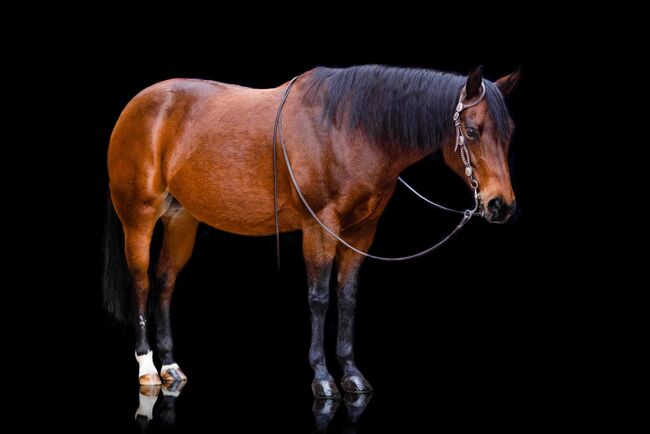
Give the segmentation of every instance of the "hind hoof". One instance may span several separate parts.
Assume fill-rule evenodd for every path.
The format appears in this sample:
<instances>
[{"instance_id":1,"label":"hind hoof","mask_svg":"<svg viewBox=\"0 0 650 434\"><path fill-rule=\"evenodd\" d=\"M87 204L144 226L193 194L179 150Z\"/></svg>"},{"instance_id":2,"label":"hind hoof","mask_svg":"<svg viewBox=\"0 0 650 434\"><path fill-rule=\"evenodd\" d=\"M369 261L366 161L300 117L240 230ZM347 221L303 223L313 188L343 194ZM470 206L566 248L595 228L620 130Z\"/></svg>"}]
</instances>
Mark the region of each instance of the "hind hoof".
<instances>
[{"instance_id":1,"label":"hind hoof","mask_svg":"<svg viewBox=\"0 0 650 434\"><path fill-rule=\"evenodd\" d=\"M139 383L141 386L152 385L161 385L162 383L160 378L158 374L156 373L149 373L151 374L146 374L139 377Z\"/></svg>"},{"instance_id":2,"label":"hind hoof","mask_svg":"<svg viewBox=\"0 0 650 434\"><path fill-rule=\"evenodd\" d=\"M186 384L186 381L176 381L172 382L164 382L162 386L162 392L165 397L175 397L179 396L182 390Z\"/></svg>"},{"instance_id":3,"label":"hind hoof","mask_svg":"<svg viewBox=\"0 0 650 434\"><path fill-rule=\"evenodd\" d=\"M341 386L346 393L357 394L364 394L371 393L373 390L372 386L369 383L363 376L359 375L353 375L348 377L344 377L341 382Z\"/></svg>"},{"instance_id":4,"label":"hind hoof","mask_svg":"<svg viewBox=\"0 0 650 434\"><path fill-rule=\"evenodd\" d=\"M162 381L166 383L187 381L187 377L182 371L176 363L168 365L164 365L161 370Z\"/></svg>"},{"instance_id":5,"label":"hind hoof","mask_svg":"<svg viewBox=\"0 0 650 434\"><path fill-rule=\"evenodd\" d=\"M341 395L336 385L333 380L314 380L311 386L314 398L319 399L340 399Z\"/></svg>"}]
</instances>

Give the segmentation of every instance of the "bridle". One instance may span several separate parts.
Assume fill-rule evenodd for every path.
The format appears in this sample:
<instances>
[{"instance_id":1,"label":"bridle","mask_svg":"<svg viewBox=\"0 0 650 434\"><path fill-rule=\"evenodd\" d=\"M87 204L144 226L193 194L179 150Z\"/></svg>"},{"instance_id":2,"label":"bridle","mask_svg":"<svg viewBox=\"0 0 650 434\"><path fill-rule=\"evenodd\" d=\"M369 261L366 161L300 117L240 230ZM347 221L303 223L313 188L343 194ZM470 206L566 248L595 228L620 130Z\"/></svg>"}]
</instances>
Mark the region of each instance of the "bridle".
<instances>
[{"instance_id":1,"label":"bridle","mask_svg":"<svg viewBox=\"0 0 650 434\"><path fill-rule=\"evenodd\" d=\"M322 228L346 247L363 256L384 261L403 261L423 256L440 247L454 235L470 220L473 215L482 215L479 211L479 184L473 169L467 145L466 131L461 119L461 114L465 109L478 105L485 97L485 86L482 82L479 96L470 102L464 102L466 95L466 87L461 90L453 118L456 134L456 139L454 151L458 151L465 168L465 174L468 178L473 191L474 201L474 207L463 211L457 210L440 205L428 199L419 193L399 176L399 181L420 198L431 205L443 210L463 214L462 219L452 231L434 245L420 252L406 256L394 257L384 257L370 254L358 249L347 242L320 220L303 195L291 166L283 135L282 122L282 111L291 89L298 77L294 77L289 83L280 102L274 123L273 138L274 202L274 212L276 236L276 251L279 268L280 255L277 183L277 138L279 140L289 175L299 197L307 210L314 219Z\"/></svg>"},{"instance_id":2,"label":"bridle","mask_svg":"<svg viewBox=\"0 0 650 434\"><path fill-rule=\"evenodd\" d=\"M459 101L456 107L453 117L456 134L456 138L454 152L459 151L461 159L465 167L464 173L468 178L475 197L475 205L474 209L463 211L446 207L430 200L419 193L402 178L398 176L398 180L417 196L427 203L439 209L464 215L469 211L474 215L484 216L482 212L478 211L478 182L474 173L473 167L471 165L470 155L467 146L467 141L466 132L460 116L463 110L476 106L484 99L485 93L485 86L482 82L479 96L472 101L467 103L462 102L466 96L466 87L462 89L459 97Z\"/></svg>"}]
</instances>

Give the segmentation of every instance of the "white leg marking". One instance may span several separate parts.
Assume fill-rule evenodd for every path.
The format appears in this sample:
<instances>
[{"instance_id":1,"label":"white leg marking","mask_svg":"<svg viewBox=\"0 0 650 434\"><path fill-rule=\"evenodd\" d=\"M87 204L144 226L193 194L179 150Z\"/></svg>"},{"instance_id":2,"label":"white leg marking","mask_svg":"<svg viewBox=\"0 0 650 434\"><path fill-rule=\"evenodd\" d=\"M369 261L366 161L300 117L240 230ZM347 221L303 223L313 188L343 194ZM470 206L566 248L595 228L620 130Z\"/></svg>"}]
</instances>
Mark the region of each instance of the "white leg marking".
<instances>
[{"instance_id":1,"label":"white leg marking","mask_svg":"<svg viewBox=\"0 0 650 434\"><path fill-rule=\"evenodd\" d=\"M144 416L151 420L153 419L153 409L156 402L158 398L158 395L154 396L148 396L141 393L139 395L139 406L136 412L135 417Z\"/></svg>"},{"instance_id":2,"label":"white leg marking","mask_svg":"<svg viewBox=\"0 0 650 434\"><path fill-rule=\"evenodd\" d=\"M150 374L157 374L158 372L153 362L153 358L152 351L150 351L146 354L142 355L136 355L136 359L139 365L139 376Z\"/></svg>"}]
</instances>

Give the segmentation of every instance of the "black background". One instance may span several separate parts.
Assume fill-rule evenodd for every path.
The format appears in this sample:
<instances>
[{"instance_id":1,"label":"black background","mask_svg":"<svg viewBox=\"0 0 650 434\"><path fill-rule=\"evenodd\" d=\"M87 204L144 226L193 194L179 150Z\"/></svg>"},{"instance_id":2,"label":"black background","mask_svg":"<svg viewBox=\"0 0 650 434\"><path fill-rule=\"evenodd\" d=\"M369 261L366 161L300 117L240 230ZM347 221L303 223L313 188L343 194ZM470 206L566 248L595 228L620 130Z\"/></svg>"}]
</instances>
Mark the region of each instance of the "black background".
<instances>
[{"instance_id":1,"label":"black background","mask_svg":"<svg viewBox=\"0 0 650 434\"><path fill-rule=\"evenodd\" d=\"M564 213L573 197L575 186L566 176L562 161L551 149L566 146L555 128L564 122L563 113L553 106L563 93L551 78L569 67L553 57L560 46L528 42L520 29L463 39L427 30L409 32L383 26L357 33L346 30L351 23L331 23L314 31L257 32L251 43L240 41L235 33L189 26L181 32L167 32L163 26L144 32L134 22L119 31L113 28L108 42L93 41L89 49L78 41L92 30L51 44L47 67L55 69L64 84L50 87L52 108L63 119L54 127L62 139L51 144L65 163L57 173L52 206L57 208L57 230L39 257L49 260L48 277L66 282L64 296L52 297L60 308L55 322L65 331L44 330L40 341L50 358L67 366L74 385L65 405L80 408L75 417L105 430L132 430L138 391L132 333L112 327L101 308L101 244L107 189L105 156L112 128L126 102L145 86L172 77L204 78L256 87L274 87L315 66L346 66L369 63L430 68L464 73L483 63L485 78L495 80L522 65L523 81L508 102L517 130L512 144L511 171L520 211L505 226L474 220L450 244L426 257L402 263L366 262L361 273L356 335L358 364L376 391L362 421L359 432L395 431L442 426L521 426L522 421L541 425L574 410L571 398L585 368L577 354L590 342L592 330L581 321L581 290L566 273L576 252L577 235L567 236ZM279 275L275 270L274 239L241 237L200 226L193 257L178 280L173 307L177 360L190 379L177 402L176 427L180 431L231 424L250 431L281 429L308 433L312 425L311 373L307 359L309 328L305 278L299 233L282 235L282 267ZM430 208L399 186L383 217L371 252L382 255L407 254L431 245L454 227L457 218ZM434 155L403 174L420 192L456 208L470 204L470 194L462 182ZM337 379L340 375L333 356L334 323L330 321L328 332L330 369ZM339 410L331 430L345 426L345 410ZM73 252L61 257L61 245Z\"/></svg>"}]
</instances>

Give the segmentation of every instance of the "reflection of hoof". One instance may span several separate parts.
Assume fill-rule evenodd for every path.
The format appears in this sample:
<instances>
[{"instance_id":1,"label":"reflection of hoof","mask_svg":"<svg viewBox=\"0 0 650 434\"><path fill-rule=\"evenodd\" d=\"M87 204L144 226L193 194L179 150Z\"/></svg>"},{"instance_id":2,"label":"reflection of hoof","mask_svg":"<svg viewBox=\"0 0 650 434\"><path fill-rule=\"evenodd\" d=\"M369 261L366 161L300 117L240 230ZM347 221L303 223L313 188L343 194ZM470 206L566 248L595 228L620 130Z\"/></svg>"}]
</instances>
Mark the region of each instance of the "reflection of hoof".
<instances>
[{"instance_id":1,"label":"reflection of hoof","mask_svg":"<svg viewBox=\"0 0 650 434\"><path fill-rule=\"evenodd\" d=\"M359 417L365 411L368 404L372 398L372 393L346 393L343 398L343 402L345 402L345 406L348 410L348 414L351 418L355 419Z\"/></svg>"},{"instance_id":2,"label":"reflection of hoof","mask_svg":"<svg viewBox=\"0 0 650 434\"><path fill-rule=\"evenodd\" d=\"M322 416L330 416L330 420L335 414L339 406L340 401L332 399L315 399L312 409L314 416L318 418Z\"/></svg>"},{"instance_id":3,"label":"reflection of hoof","mask_svg":"<svg viewBox=\"0 0 650 434\"><path fill-rule=\"evenodd\" d=\"M168 365L164 365L161 370L161 375L162 379L165 383L169 382L186 381L187 379L186 375L184 374L176 363Z\"/></svg>"},{"instance_id":4,"label":"reflection of hoof","mask_svg":"<svg viewBox=\"0 0 650 434\"><path fill-rule=\"evenodd\" d=\"M345 406L349 409L353 408L356 409L361 409L361 411L365 410L373 395L372 393L366 394L353 393L351 394L345 394L344 399Z\"/></svg>"},{"instance_id":5,"label":"reflection of hoof","mask_svg":"<svg viewBox=\"0 0 650 434\"><path fill-rule=\"evenodd\" d=\"M335 416L340 401L332 399L315 399L312 409L315 421L314 432L319 433L325 433L329 424Z\"/></svg>"},{"instance_id":6,"label":"reflection of hoof","mask_svg":"<svg viewBox=\"0 0 650 434\"><path fill-rule=\"evenodd\" d=\"M153 409L156 402L158 398L158 394L161 388L160 386L144 385L140 386L139 397L139 406L136 412L135 416L136 420L140 419L144 421L149 421L153 419Z\"/></svg>"},{"instance_id":7,"label":"reflection of hoof","mask_svg":"<svg viewBox=\"0 0 650 434\"><path fill-rule=\"evenodd\" d=\"M139 394L148 397L156 397L158 396L161 389L161 385L141 385L139 389Z\"/></svg>"},{"instance_id":8,"label":"reflection of hoof","mask_svg":"<svg viewBox=\"0 0 650 434\"><path fill-rule=\"evenodd\" d=\"M313 394L316 399L340 399L341 395L334 381L330 380L314 380L311 386Z\"/></svg>"},{"instance_id":9,"label":"reflection of hoof","mask_svg":"<svg viewBox=\"0 0 650 434\"><path fill-rule=\"evenodd\" d=\"M345 394L344 398L344 402L347 410L348 416L348 420L353 423L357 422L365 410L372 397L372 393L368 394L352 393L354 394Z\"/></svg>"},{"instance_id":10,"label":"reflection of hoof","mask_svg":"<svg viewBox=\"0 0 650 434\"><path fill-rule=\"evenodd\" d=\"M175 397L179 396L182 390L186 383L186 381L175 381L173 382L167 382L163 383L162 389L164 397L171 396Z\"/></svg>"},{"instance_id":11,"label":"reflection of hoof","mask_svg":"<svg viewBox=\"0 0 650 434\"><path fill-rule=\"evenodd\" d=\"M372 393L373 389L366 379L360 375L354 375L347 377L343 378L341 382L341 386L346 393L357 394L363 394Z\"/></svg>"},{"instance_id":12,"label":"reflection of hoof","mask_svg":"<svg viewBox=\"0 0 650 434\"><path fill-rule=\"evenodd\" d=\"M146 374L139 377L139 383L141 386L150 385L161 385L162 383L157 373L149 373L151 374Z\"/></svg>"}]
</instances>

